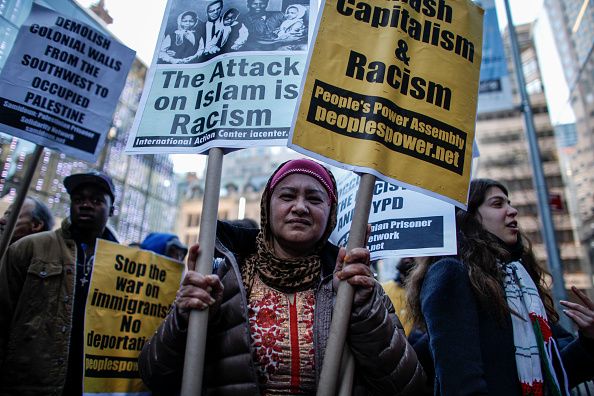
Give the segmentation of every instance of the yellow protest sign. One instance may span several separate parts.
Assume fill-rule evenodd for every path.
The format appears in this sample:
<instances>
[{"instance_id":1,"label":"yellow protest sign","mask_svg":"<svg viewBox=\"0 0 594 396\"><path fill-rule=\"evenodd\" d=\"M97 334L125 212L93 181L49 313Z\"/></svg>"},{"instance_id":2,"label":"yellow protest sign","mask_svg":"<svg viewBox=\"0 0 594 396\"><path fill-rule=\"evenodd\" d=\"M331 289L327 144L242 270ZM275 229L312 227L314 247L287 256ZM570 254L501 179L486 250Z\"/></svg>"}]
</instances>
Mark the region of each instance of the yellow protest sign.
<instances>
[{"instance_id":1,"label":"yellow protest sign","mask_svg":"<svg viewBox=\"0 0 594 396\"><path fill-rule=\"evenodd\" d=\"M178 262L150 252L124 246L99 239L97 243L93 270L86 307L84 342L84 394L118 394L133 393L137 395L150 393L139 378L137 358L143 346L166 316L178 290L184 266Z\"/></svg>"},{"instance_id":2,"label":"yellow protest sign","mask_svg":"<svg viewBox=\"0 0 594 396\"><path fill-rule=\"evenodd\" d=\"M289 147L341 167L378 176L439 197L452 203L465 204L470 176L481 58L483 10L469 0L327 0L318 23L315 44L308 61L308 69L298 112L295 116Z\"/></svg>"}]
</instances>

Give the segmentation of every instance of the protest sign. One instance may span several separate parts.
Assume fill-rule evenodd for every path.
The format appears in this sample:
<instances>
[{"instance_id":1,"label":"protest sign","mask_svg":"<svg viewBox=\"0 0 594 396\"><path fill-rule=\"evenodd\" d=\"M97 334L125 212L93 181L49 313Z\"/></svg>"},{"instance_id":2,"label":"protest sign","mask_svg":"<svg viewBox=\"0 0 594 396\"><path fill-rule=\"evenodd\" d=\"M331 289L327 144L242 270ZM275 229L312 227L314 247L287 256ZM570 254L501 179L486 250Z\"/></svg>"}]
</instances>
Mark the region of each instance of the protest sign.
<instances>
[{"instance_id":1,"label":"protest sign","mask_svg":"<svg viewBox=\"0 0 594 396\"><path fill-rule=\"evenodd\" d=\"M166 316L178 290L184 265L178 262L151 252L128 247L98 239L91 281L86 306L84 341L84 395L133 393L137 395L150 393L139 378L137 358L143 346Z\"/></svg>"},{"instance_id":2,"label":"protest sign","mask_svg":"<svg viewBox=\"0 0 594 396\"><path fill-rule=\"evenodd\" d=\"M494 112L514 108L510 77L508 73L507 64L503 43L499 26L495 4L493 0L480 0L479 3L485 10L484 19L483 50L480 77L478 109L478 113Z\"/></svg>"},{"instance_id":3,"label":"protest sign","mask_svg":"<svg viewBox=\"0 0 594 396\"><path fill-rule=\"evenodd\" d=\"M375 184L369 219L371 231L367 246L371 253L372 260L396 256L405 256L412 257L456 254L456 246L455 207L448 203L399 186L378 179ZM359 176L350 172L338 180L338 203L337 212L338 222L330 237L331 242L337 245L346 246L355 206L355 197L359 183Z\"/></svg>"},{"instance_id":4,"label":"protest sign","mask_svg":"<svg viewBox=\"0 0 594 396\"><path fill-rule=\"evenodd\" d=\"M0 75L0 124L5 132L43 146L52 148L85 161L94 162L103 146L106 134L111 124L112 116L135 53L120 43L89 26L34 3L29 16L20 29L12 50L8 57Z\"/></svg>"},{"instance_id":5,"label":"protest sign","mask_svg":"<svg viewBox=\"0 0 594 396\"><path fill-rule=\"evenodd\" d=\"M328 0L325 4L318 22L314 47L308 59L307 74L291 133L289 147L342 168L370 174L438 197L461 206L465 205L469 181L475 125L482 40L482 10L469 0L409 1L353 0Z\"/></svg>"},{"instance_id":6,"label":"protest sign","mask_svg":"<svg viewBox=\"0 0 594 396\"><path fill-rule=\"evenodd\" d=\"M239 0L220 2L198 2L191 0L169 0L166 9L155 53L141 101L128 141L126 151L130 153L203 153L214 147L233 149L260 146L286 145L288 135L302 77L309 43L310 21L315 21L317 6L314 0L309 3L298 0L271 0L264 3Z\"/></svg>"}]
</instances>

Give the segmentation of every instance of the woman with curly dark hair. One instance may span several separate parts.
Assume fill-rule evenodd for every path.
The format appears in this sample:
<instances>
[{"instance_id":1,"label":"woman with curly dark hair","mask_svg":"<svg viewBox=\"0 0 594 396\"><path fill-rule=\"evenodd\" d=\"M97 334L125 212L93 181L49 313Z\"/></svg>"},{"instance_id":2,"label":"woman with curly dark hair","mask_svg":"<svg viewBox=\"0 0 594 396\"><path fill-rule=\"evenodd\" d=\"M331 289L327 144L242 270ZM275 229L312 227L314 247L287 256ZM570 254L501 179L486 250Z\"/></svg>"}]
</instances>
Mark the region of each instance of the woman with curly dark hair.
<instances>
[{"instance_id":1,"label":"woman with curly dark hair","mask_svg":"<svg viewBox=\"0 0 594 396\"><path fill-rule=\"evenodd\" d=\"M407 293L411 314L427 331L429 346L435 369L435 395L568 395L571 387L594 376L594 304L585 294L574 287L573 291L584 305L563 301L564 311L580 329L579 338L559 344L555 338L563 331L556 323L560 317L555 311L553 299L545 283L546 272L535 259L530 243L522 234L518 226L517 211L510 203L507 189L499 182L488 179L478 179L471 182L467 211L459 210L457 214L458 238L458 256L436 259L426 258L419 260L409 280Z\"/></svg>"}]
</instances>

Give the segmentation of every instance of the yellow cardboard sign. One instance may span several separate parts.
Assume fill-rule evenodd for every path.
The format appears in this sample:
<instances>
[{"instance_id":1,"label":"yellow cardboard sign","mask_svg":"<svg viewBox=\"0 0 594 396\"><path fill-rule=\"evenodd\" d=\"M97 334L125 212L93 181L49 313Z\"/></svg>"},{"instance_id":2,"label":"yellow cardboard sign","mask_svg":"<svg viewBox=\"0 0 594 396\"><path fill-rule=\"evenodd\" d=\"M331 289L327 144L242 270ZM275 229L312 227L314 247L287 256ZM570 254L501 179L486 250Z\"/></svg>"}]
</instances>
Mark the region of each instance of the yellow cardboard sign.
<instances>
[{"instance_id":1,"label":"yellow cardboard sign","mask_svg":"<svg viewBox=\"0 0 594 396\"><path fill-rule=\"evenodd\" d=\"M121 394L125 393L150 394L139 377L137 358L143 346L166 316L178 290L184 267L181 263L153 253L98 239L93 270L86 307L84 342L84 394Z\"/></svg>"},{"instance_id":2,"label":"yellow cardboard sign","mask_svg":"<svg viewBox=\"0 0 594 396\"><path fill-rule=\"evenodd\" d=\"M298 112L295 117L289 147L344 168L373 174L434 195L453 203L466 203L471 166L482 47L483 10L468 0L327 0L318 23L315 45L308 61L308 69Z\"/></svg>"}]
</instances>

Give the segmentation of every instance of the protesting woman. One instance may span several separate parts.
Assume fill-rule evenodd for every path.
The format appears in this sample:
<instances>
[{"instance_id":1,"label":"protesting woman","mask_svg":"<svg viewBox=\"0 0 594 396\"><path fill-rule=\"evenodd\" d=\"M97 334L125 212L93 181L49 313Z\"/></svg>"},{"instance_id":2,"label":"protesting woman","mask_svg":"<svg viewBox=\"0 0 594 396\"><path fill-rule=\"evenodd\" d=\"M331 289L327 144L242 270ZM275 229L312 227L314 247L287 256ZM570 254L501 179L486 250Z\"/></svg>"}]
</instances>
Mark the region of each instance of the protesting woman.
<instances>
[{"instance_id":1,"label":"protesting woman","mask_svg":"<svg viewBox=\"0 0 594 396\"><path fill-rule=\"evenodd\" d=\"M407 343L399 322L388 299L372 276L369 266L369 251L363 247L354 249L347 253L326 241L336 223L337 192L335 180L328 170L311 160L301 159L286 162L278 168L269 180L262 197L261 212L261 230L241 228L222 223L218 224L214 274L205 276L190 270L184 279L173 309L153 337L144 347L140 357L140 372L145 383L154 391L172 394L180 387L189 310L210 308L204 378L206 394L241 396L279 394L288 395L315 394L328 338L334 293L338 279L346 280L356 289L347 342L355 358L356 365L354 394L401 395L414 395L423 383L423 372L411 347ZM188 265L192 269L199 253L197 245L190 249Z\"/></svg>"},{"instance_id":2,"label":"protesting woman","mask_svg":"<svg viewBox=\"0 0 594 396\"><path fill-rule=\"evenodd\" d=\"M574 288L574 292L584 305L561 301L566 313L580 329L579 339L560 342L556 337L562 330L556 323L558 319L549 290L544 285L545 272L538 264L527 241L518 228L517 210L511 206L506 188L498 182L487 179L478 179L471 182L467 212L460 210L457 214L457 225L459 229L458 257L438 260L420 260L410 278L408 297L412 314L418 322L426 323L429 345L435 368L435 395L569 395L569 388L594 376L594 305L586 295Z\"/></svg>"}]
</instances>

